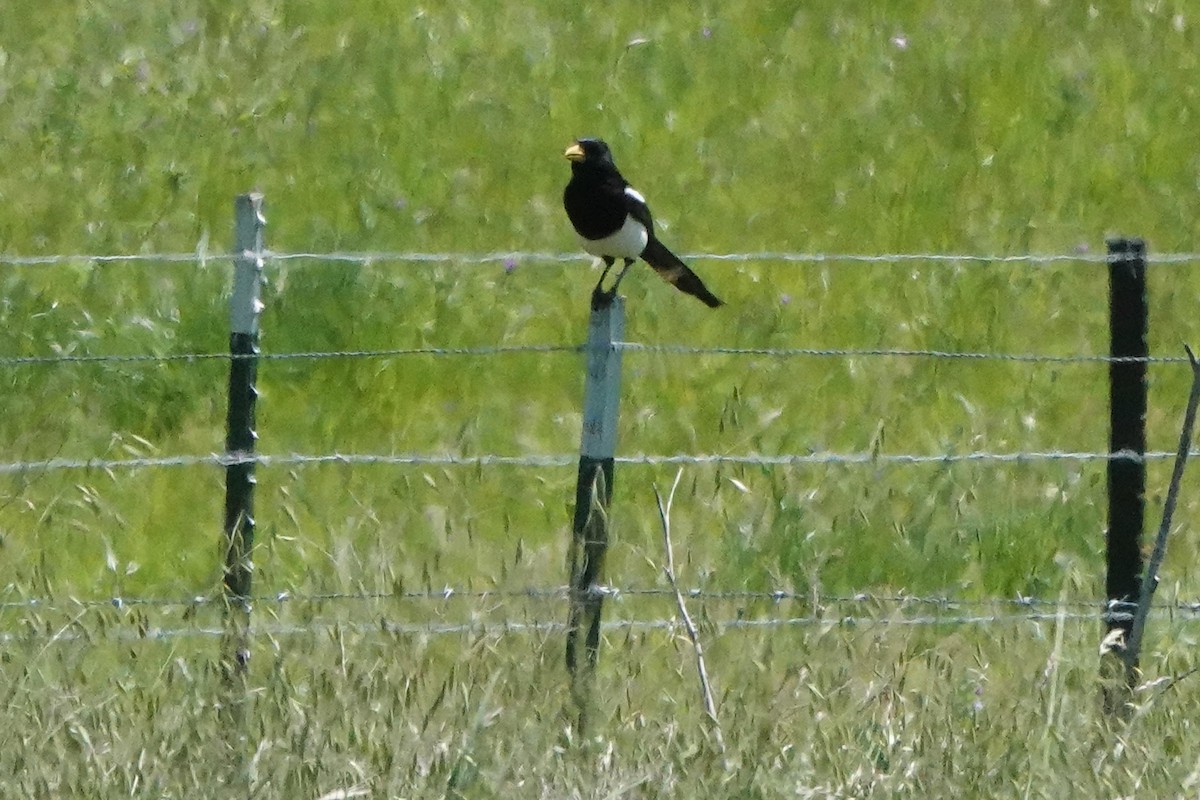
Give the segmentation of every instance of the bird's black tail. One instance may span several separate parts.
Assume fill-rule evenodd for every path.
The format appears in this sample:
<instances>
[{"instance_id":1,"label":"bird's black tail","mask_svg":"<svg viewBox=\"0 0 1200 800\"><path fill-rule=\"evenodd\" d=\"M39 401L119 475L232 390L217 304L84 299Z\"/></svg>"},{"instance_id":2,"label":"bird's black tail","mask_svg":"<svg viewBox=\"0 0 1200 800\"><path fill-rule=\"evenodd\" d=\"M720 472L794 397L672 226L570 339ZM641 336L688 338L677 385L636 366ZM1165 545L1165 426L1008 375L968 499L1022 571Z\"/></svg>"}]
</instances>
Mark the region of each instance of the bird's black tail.
<instances>
[{"instance_id":1,"label":"bird's black tail","mask_svg":"<svg viewBox=\"0 0 1200 800\"><path fill-rule=\"evenodd\" d=\"M713 309L720 306L724 303L710 292L697 275L683 262L652 235L641 256L662 278L680 290L697 298Z\"/></svg>"}]
</instances>

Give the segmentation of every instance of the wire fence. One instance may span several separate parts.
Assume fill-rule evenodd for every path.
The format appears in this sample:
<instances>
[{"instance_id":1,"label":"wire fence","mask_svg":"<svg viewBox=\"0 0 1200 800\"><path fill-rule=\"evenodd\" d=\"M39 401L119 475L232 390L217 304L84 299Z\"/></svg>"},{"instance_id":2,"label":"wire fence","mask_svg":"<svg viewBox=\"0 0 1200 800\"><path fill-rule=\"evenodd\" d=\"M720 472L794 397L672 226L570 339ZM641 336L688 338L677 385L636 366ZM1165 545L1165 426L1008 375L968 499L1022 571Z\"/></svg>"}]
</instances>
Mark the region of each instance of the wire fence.
<instances>
[{"instance_id":1,"label":"wire fence","mask_svg":"<svg viewBox=\"0 0 1200 800\"><path fill-rule=\"evenodd\" d=\"M251 463L264 466L337 464L352 465L501 466L556 468L576 463L574 454L356 454L336 453L253 455L235 453L175 455L116 459L100 458L57 458L0 463L0 474L70 470L126 470L207 465L222 467ZM1154 452L1139 456L1131 452L1020 451L917 454L858 453L629 455L616 458L619 463L653 465L715 464L772 467L848 464L892 465L1114 461L1156 461L1173 457L1174 453ZM182 363L187 364L252 358L268 361L467 356L484 357L529 354L580 354L583 344L541 344L446 346L241 354L221 352L102 354L65 353L27 356L0 356L0 367ZM725 356L775 358L913 358L1059 364L1105 364L1136 363L1181 365L1189 363L1185 356L1149 357L1117 357L1095 354L1004 353L892 348L800 348L720 347L619 341L614 347L629 352L692 356ZM792 252L692 253L690 258L737 262L764 261L811 263L838 261L873 263L904 262L1042 264L1066 262L1109 263L1109 253L998 255L932 253L842 254ZM588 260L580 254L519 251L476 253L381 252L268 252L252 255L275 261L328 261L362 264L393 262L428 263L557 263ZM19 266L48 266L72 263L181 263L228 257L205 253L159 253L155 254L0 256L0 264ZM1151 262L1171 264L1200 260L1200 253L1161 253L1148 256Z\"/></svg>"},{"instance_id":2,"label":"wire fence","mask_svg":"<svg viewBox=\"0 0 1200 800\"><path fill-rule=\"evenodd\" d=\"M761 591L694 588L683 593L694 602L764 604L777 611L787 604L804 604L810 611L797 615L775 614L707 620L719 630L826 625L999 625L1046 621L1095 622L1130 617L1130 611L1081 600L1054 600L1028 597L975 599L870 594L823 595L783 590ZM113 471L198 466L230 467L235 465L284 466L322 465L575 467L577 454L380 454L334 453L269 455L236 452L116 458L57 458L0 463L0 474L79 470ZM636 465L723 465L769 467L825 465L947 465L968 463L1023 464L1038 462L1144 462L1174 459L1175 452L1083 452L1050 450L1007 452L883 453L875 452L772 454L637 454L616 457L616 463ZM577 343L438 346L232 355L227 352L14 355L0 356L0 367L221 362L250 357L264 361L508 356L524 354L581 354L585 348ZM1116 357L1094 354L1007 353L895 348L776 348L700 346L663 343L619 342L613 346L626 352L686 356L724 356L753 358L924 359L1056 364L1188 364L1186 357ZM1037 267L1064 263L1109 264L1122 256L1099 252L1009 255L930 253L855 254L772 251L764 252L685 254L690 260L741 263L818 264L822 263L1016 265ZM586 262L592 259L577 253L514 251L485 253L381 252L248 252L242 256L280 263L503 265L508 270L522 265ZM255 623L256 636L314 636L336 631L385 634L498 635L563 631L566 624L556 621L399 622L380 618L365 622ZM539 587L517 590L446 589L391 592L274 593L251 599L258 606L318 604L516 600L557 605L570 599L567 587ZM87 599L32 598L0 602L0 610L69 611L219 607L227 602L224 596L178 598L116 597ZM225 261L229 254L196 253L0 255L0 266L49 267L66 265L179 264ZM192 625L117 631L118 638L163 640L224 635L225 629ZM18 641L40 636L51 641L74 641L91 636L68 625L54 631L0 631L0 641ZM681 623L674 618L607 620L603 629L674 629ZM618 602L625 598L673 598L670 589L604 587L596 590ZM1200 621L1200 600L1157 605L1155 612ZM1200 262L1200 253L1148 253L1147 263L1165 265Z\"/></svg>"},{"instance_id":3,"label":"wire fence","mask_svg":"<svg viewBox=\"0 0 1200 800\"><path fill-rule=\"evenodd\" d=\"M35 356L0 356L0 367L39 366L72 364L189 363L254 359L265 361L395 358L418 356L491 356L525 354L582 353L585 348L579 344L518 344L512 345L439 346L398 348L239 354L224 352L201 352L166 354L143 353L125 354L58 354ZM808 357L845 359L864 358L913 358L1030 363L1081 364L1143 363L1150 364L1188 364L1185 356L1151 357L1129 357L1088 354L1065 355L1026 353L961 352L926 349L864 348L746 348L620 342L613 345L621 351L686 355L742 356L787 359Z\"/></svg>"},{"instance_id":4,"label":"wire fence","mask_svg":"<svg viewBox=\"0 0 1200 800\"><path fill-rule=\"evenodd\" d=\"M896 627L1013 625L1023 623L1092 623L1132 617L1134 603L1110 603L1107 608L1094 601L1029 597L962 599L941 596L883 595L865 592L836 595L779 590L767 591L694 588L680 591L688 603L759 604L757 609L740 608L734 616L705 615L703 624L716 633L787 627ZM383 604L517 601L558 608L569 600L569 588L564 586L479 590L448 587L421 591L281 593L256 596L251 602L261 614L250 633L264 637L318 636L335 633L399 635L464 635L487 636L564 632L568 625L558 620L399 621L375 612ZM73 615L66 624L27 624L23 630L0 631L0 642L94 642L97 633L81 627L87 613L104 609L194 610L204 607L223 609L227 601L223 596L164 598L114 596L110 598L79 599L30 598L0 602L0 613L13 609L36 613L58 612ZM130 629L108 624L102 632L104 640L122 642L141 640L160 641L184 638L216 638L229 633L225 627L200 625L154 625L141 616ZM372 605L372 618L286 622L272 616L271 609L289 605L348 604ZM661 599L675 601L675 591L660 587L595 587L593 591L613 601L618 615L625 600ZM677 616L644 618L630 617L611 619L602 624L604 630L678 630L684 623ZM1155 605L1154 617L1189 624L1200 622L1200 600L1178 600ZM777 613L791 604L808 610L797 614Z\"/></svg>"},{"instance_id":5,"label":"wire fence","mask_svg":"<svg viewBox=\"0 0 1200 800\"><path fill-rule=\"evenodd\" d=\"M1111 603L1105 608L1093 601L1028 597L958 599L949 597L870 593L826 594L788 590L733 590L695 588L680 590L690 604L742 604L735 616L704 615L704 624L715 633L787 627L896 627L1013 625L1023 623L1092 623L1132 617L1133 603ZM399 621L377 611L388 604L472 602L478 604L492 603L487 613L496 612L496 602L514 601L561 609L571 597L567 586L483 590L448 587L421 591L280 593L256 596L250 601L260 613L250 633L263 637L319 636L335 633L399 635L463 635L486 636L565 632L567 624L549 619L440 621ZM31 622L27 615L24 630L0 631L0 642L95 642L98 633L83 626L87 613L107 609L121 611L138 608L155 611L223 609L228 601L222 595L185 598L125 597L97 598L28 598L0 602L0 612L15 610L45 614L55 612L72 615L67 623ZM109 623L100 634L106 641L160 641L184 638L216 638L229 633L225 627L201 625L153 625L141 615L129 629ZM284 621L271 611L289 605L341 605L349 603L372 607L370 619ZM659 599L675 602L675 590L661 587L604 587L592 589L614 602L617 615L628 600ZM603 623L603 630L678 630L684 623L677 617L619 617ZM1200 621L1200 601L1176 601L1155 606L1155 616L1189 624ZM792 604L803 608L802 613L779 613Z\"/></svg>"},{"instance_id":6,"label":"wire fence","mask_svg":"<svg viewBox=\"0 0 1200 800\"><path fill-rule=\"evenodd\" d=\"M578 454L473 455L451 454L370 454L344 453L307 454L265 454L234 452L220 453L120 458L57 458L0 463L0 475L60 471L121 471L142 469L202 466L227 467L244 464L266 466L359 465L407 466L480 467L506 466L536 468L558 468L578 465ZM1029 464L1040 462L1106 462L1117 461L1140 463L1174 459L1175 452L1153 451L1139 454L1132 451L1102 452L1041 451L940 453L936 454L881 453L865 451L847 453L769 454L640 454L615 456L616 464L652 466L679 465L720 465L770 467L792 467L826 465L862 465L885 466L920 465L949 465L969 463ZM1200 456L1200 450L1191 450L1188 456Z\"/></svg>"},{"instance_id":7,"label":"wire fence","mask_svg":"<svg viewBox=\"0 0 1200 800\"><path fill-rule=\"evenodd\" d=\"M12 356L0 357L0 366L26 366L68 364L97 364L158 363L251 360L316 360L370 358L391 358L411 356L484 356L526 353L582 353L582 345L560 344L492 345L457 347L425 347L364 350L322 351L244 354L232 354L228 352L204 352L172 354L114 354L102 355L80 354L59 354L40 356Z\"/></svg>"},{"instance_id":8,"label":"wire fence","mask_svg":"<svg viewBox=\"0 0 1200 800\"><path fill-rule=\"evenodd\" d=\"M258 623L249 630L250 635L257 637L314 637L345 633L365 635L421 635L426 636L463 635L500 637L504 635L567 632L567 623L551 620L484 622L398 622L382 619L365 622ZM847 616L832 618L816 615L711 621L707 623L719 632L790 627L834 626L863 628L872 627L978 626L1049 622L1063 623L1098 622L1096 615L1064 612L1031 612L1023 614L996 614L949 616L931 615L915 617ZM103 638L108 642L159 641L193 638L218 639L229 634L225 628L212 626L182 626L166 627L147 626L134 629L107 630ZM0 643L35 642L44 646L57 643L80 642L93 644L97 637L92 633L65 626L53 632L21 631L0 631ZM675 618L656 619L609 619L600 623L600 629L607 632L630 630L682 630L683 622Z\"/></svg>"},{"instance_id":9,"label":"wire fence","mask_svg":"<svg viewBox=\"0 0 1200 800\"><path fill-rule=\"evenodd\" d=\"M1071 253L1017 254L984 254L928 252L875 254L774 251L720 253L704 252L682 254L683 258L697 261L740 262L772 262L788 264L817 264L834 262L876 264L924 262L966 264L1048 265L1066 263L1107 264L1119 259L1105 252L1093 252L1081 249ZM390 264L440 264L477 265L556 264L592 261L591 257L578 252L514 251L481 253L396 251L356 252L290 252L280 251L246 252L245 256L268 262L323 262L361 265ZM112 264L160 263L169 264L204 262L229 258L229 254L197 251L188 253L96 254L0 255L0 264L14 267L51 266L85 263ZM1146 261L1151 264L1182 264L1200 261L1200 252L1147 253Z\"/></svg>"},{"instance_id":10,"label":"wire fence","mask_svg":"<svg viewBox=\"0 0 1200 800\"><path fill-rule=\"evenodd\" d=\"M491 356L536 353L581 353L583 346L570 343L445 346L241 354L222 352L98 354L0 355L0 367L78 364L186 363L254 358L262 360L315 360L433 356ZM619 342L616 346L625 351L685 355L716 355L779 358L909 358L1063 364L1118 363L1187 364L1184 356L1150 357L1117 357L1099 354L1004 353L910 348L778 348L699 346L662 343ZM1108 253L992 254L916 253L865 254L774 251L733 253L687 253L688 259L733 262L823 263L836 262L885 264L910 262L1041 265L1072 262L1107 264L1122 256ZM557 264L592 260L584 254L523 251L480 253L416 252L267 252L243 254L267 262L295 262L318 261L364 265L387 263L438 264ZM165 263L172 264L224 260L233 256L205 252L177 253L107 254L0 255L0 266L54 266L77 264ZM1147 263L1178 264L1200 261L1200 252L1147 253Z\"/></svg>"},{"instance_id":11,"label":"wire fence","mask_svg":"<svg viewBox=\"0 0 1200 800\"><path fill-rule=\"evenodd\" d=\"M864 591L836 594L788 589L725 589L705 587L680 588L679 594L686 599L700 602L780 604L800 603L822 608L851 605L889 606L898 608L931 607L949 610L969 608L1054 609L1090 610L1099 615L1104 604L1095 601L1072 598L1043 598L1032 596L977 598L957 598L946 595L918 595ZM478 589L448 586L418 590L300 592L284 591L258 594L246 600L256 606L320 604L364 604L389 602L446 603L451 602L524 601L554 605L569 599L571 589L566 585L543 587ZM144 606L162 610L211 606L223 607L227 600L224 594L177 597L114 596L98 598L67 598L35 597L0 601L0 611L16 609L61 610L107 607L119 609ZM659 586L643 587L593 586L589 593L616 601L660 598L674 599L675 589ZM1200 600L1178 600L1157 606L1162 610L1200 614ZM1134 603L1110 603L1104 613L1122 613L1133 609Z\"/></svg>"}]
</instances>

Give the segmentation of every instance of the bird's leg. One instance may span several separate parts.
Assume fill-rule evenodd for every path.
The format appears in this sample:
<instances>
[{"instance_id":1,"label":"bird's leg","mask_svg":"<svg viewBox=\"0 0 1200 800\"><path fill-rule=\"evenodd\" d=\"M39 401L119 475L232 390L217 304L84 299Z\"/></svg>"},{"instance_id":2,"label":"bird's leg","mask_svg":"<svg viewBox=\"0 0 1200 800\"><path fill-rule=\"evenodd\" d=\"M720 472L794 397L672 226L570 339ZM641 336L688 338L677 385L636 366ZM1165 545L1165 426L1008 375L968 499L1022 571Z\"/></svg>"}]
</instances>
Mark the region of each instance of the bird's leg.
<instances>
[{"instance_id":1,"label":"bird's leg","mask_svg":"<svg viewBox=\"0 0 1200 800\"><path fill-rule=\"evenodd\" d=\"M607 256L603 256L602 259L605 264L605 267L597 283L597 290L602 285L605 278L609 273L615 262L614 258Z\"/></svg>"},{"instance_id":2,"label":"bird's leg","mask_svg":"<svg viewBox=\"0 0 1200 800\"><path fill-rule=\"evenodd\" d=\"M618 275L613 285L609 291L611 295L615 296L619 285L621 281L630 268L634 263L636 259L626 258L624 266Z\"/></svg>"},{"instance_id":3,"label":"bird's leg","mask_svg":"<svg viewBox=\"0 0 1200 800\"><path fill-rule=\"evenodd\" d=\"M614 258L607 256L602 256L605 267L593 291L591 304L594 311L606 306L610 303L615 295L615 284L612 290L606 292L602 290L603 281L611 269L615 262Z\"/></svg>"}]
</instances>

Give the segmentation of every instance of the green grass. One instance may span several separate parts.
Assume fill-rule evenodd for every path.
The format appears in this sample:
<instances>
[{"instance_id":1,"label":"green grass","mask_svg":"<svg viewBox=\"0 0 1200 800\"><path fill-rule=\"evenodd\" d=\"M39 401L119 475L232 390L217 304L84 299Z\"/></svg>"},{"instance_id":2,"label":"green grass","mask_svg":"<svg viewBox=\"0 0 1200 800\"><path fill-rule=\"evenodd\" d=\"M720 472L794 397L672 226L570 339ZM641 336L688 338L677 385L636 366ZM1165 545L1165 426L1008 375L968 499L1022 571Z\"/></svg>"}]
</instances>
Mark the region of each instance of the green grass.
<instances>
[{"instance_id":1,"label":"green grass","mask_svg":"<svg viewBox=\"0 0 1200 800\"><path fill-rule=\"evenodd\" d=\"M626 173L651 199L669 244L681 252L1100 252L1108 234L1144 235L1153 253L1199 249L1197 19L1189 4L877 3L868 12L832 2L734 6L493 4L292 3L50 4L11 0L0 17L0 253L224 252L231 244L233 195L254 188L266 193L269 247L282 251L571 251L576 244L558 204L572 136L604 135ZM697 602L729 755L713 754L688 649L665 630L612 629L602 654L595 742L567 742L560 632L416 636L362 631L376 622L562 621L562 604L493 599L262 604L246 696L222 695L213 608L74 606L71 598L211 596L219 586L223 477L210 467L10 474L0 481L0 580L5 599L48 598L50 607L0 607L3 684L1 782L28 795L182 797L246 780L253 797L304 797L358 784L378 796L1101 796L1172 794L1197 783L1183 743L1200 701L1194 677L1140 693L1137 721L1114 730L1097 709L1096 626L1078 621L923 627L888 624L929 609ZM686 467L672 518L683 583L721 590L782 588L813 595L918 593L977 600L1022 594L1089 604L1103 594L1104 465L1067 462L1008 465ZM1108 430L1104 366L627 353L619 447L626 454L1103 450ZM1103 353L1107 345L1106 279L1102 265L699 262L694 267L730 306L713 314L640 270L627 279L630 341L733 347L906 348L1002 352ZM574 469L320 466L259 470L257 584L264 594L551 586L564 582ZM259 424L263 452L572 453L578 445L583 364L575 354L264 362ZM262 343L267 352L581 342L593 272L575 265L285 263L269 265ZM0 386L2 460L209 453L224 443L224 363L5 366ZM0 356L219 352L227 345L228 262L0 267ZM675 467L628 466L618 470L609 579L620 586L661 586L662 553L652 487L670 484ZM1196 338L1200 272L1166 265L1151 268L1151 350L1171 355ZM1188 479L1164 576L1164 599L1197 597L1197 501ZM1151 368L1150 448L1173 450L1188 382L1185 368ZM1148 678L1184 674L1196 663L1189 624L1155 619L1144 664ZM608 609L612 620L654 620L674 613L666 600L628 597ZM723 626L736 616L816 616L824 624L764 630ZM1170 464L1150 468L1149 519L1160 514ZM143 641L138 630L182 628L198 635ZM270 626L332 625L299 637Z\"/></svg>"}]
</instances>

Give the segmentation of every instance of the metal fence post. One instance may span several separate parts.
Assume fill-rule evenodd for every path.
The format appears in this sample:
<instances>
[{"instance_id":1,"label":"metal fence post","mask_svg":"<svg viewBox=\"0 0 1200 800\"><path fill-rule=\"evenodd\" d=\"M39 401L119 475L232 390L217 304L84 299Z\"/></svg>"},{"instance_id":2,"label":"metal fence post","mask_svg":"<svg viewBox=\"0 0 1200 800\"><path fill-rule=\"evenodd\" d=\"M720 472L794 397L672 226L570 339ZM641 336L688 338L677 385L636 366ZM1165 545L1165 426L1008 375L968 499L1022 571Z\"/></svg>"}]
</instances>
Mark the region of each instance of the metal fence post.
<instances>
[{"instance_id":1,"label":"metal fence post","mask_svg":"<svg viewBox=\"0 0 1200 800\"><path fill-rule=\"evenodd\" d=\"M1106 594L1106 642L1119 638L1122 645L1129 643L1135 609L1140 593L1142 565L1141 544L1145 504L1146 468L1143 458L1146 447L1148 328L1148 306L1145 245L1142 239L1108 239L1111 357L1143 360L1110 362L1110 454L1134 457L1110 459L1107 466L1108 524L1106 535L1107 561ZM1121 661L1126 668L1125 682L1135 680L1136 665ZM1111 711L1124 704L1112 696L1106 696L1106 705Z\"/></svg>"},{"instance_id":2,"label":"metal fence post","mask_svg":"<svg viewBox=\"0 0 1200 800\"><path fill-rule=\"evenodd\" d=\"M235 461L226 466L226 495L224 527L226 546L224 581L227 604L227 620L231 625L227 668L243 673L249 661L248 633L251 585L253 572L252 553L255 525L253 500L256 481L254 462L236 460L254 455L257 436L255 428L256 387L258 346L264 243L263 195L256 193L239 195L235 202L234 278L231 300L229 401L227 419L226 454Z\"/></svg>"},{"instance_id":3,"label":"metal fence post","mask_svg":"<svg viewBox=\"0 0 1200 800\"><path fill-rule=\"evenodd\" d=\"M586 369L582 434L570 557L570 605L565 662L571 677L571 688L579 714L578 728L582 735L586 728L592 681L598 657L602 609L604 594L600 585L609 538L609 507L613 491L614 463L621 371L621 351L614 345L624 338L624 300L617 296L608 306L591 310L586 348ZM581 664L578 649L579 635L586 626L585 658Z\"/></svg>"}]
</instances>

